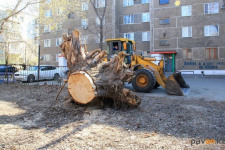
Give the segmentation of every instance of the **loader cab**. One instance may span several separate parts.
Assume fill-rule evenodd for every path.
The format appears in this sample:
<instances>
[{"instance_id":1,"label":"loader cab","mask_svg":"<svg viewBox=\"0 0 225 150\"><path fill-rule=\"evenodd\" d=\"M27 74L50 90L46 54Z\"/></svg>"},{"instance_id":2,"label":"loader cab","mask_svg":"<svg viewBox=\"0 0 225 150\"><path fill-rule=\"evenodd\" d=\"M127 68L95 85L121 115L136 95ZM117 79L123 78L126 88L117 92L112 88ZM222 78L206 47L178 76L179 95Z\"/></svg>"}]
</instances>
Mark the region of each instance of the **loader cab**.
<instances>
[{"instance_id":1,"label":"loader cab","mask_svg":"<svg viewBox=\"0 0 225 150\"><path fill-rule=\"evenodd\" d=\"M126 64L130 64L131 62L131 54L132 56L135 50L135 42L131 40L124 38L118 38L116 39L108 39L106 40L107 46L107 59L109 62L109 59L113 57L114 54L118 54L120 51L124 51L128 54L130 55L126 56L124 60Z\"/></svg>"}]
</instances>

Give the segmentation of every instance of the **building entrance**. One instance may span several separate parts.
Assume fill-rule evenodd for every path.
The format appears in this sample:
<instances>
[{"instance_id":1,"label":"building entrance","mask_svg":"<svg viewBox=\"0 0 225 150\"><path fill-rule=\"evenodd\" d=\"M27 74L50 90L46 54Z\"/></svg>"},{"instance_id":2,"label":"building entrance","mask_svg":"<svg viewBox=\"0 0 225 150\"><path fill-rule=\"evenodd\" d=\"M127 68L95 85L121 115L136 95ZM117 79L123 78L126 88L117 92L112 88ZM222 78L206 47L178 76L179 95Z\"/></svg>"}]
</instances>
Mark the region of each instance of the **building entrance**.
<instances>
[{"instance_id":1,"label":"building entrance","mask_svg":"<svg viewBox=\"0 0 225 150\"><path fill-rule=\"evenodd\" d=\"M164 55L165 61L165 71L168 72L173 72L173 59L172 54L166 54L168 55Z\"/></svg>"}]
</instances>

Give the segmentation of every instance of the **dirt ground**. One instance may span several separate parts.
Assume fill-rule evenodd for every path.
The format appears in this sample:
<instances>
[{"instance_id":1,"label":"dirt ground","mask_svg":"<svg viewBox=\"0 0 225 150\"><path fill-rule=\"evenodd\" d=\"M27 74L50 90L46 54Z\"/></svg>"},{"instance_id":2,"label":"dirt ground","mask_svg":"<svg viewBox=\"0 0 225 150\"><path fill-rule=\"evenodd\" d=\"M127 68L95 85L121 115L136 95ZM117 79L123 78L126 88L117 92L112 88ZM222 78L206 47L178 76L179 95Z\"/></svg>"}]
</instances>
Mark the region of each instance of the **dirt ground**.
<instances>
[{"instance_id":1,"label":"dirt ground","mask_svg":"<svg viewBox=\"0 0 225 150\"><path fill-rule=\"evenodd\" d=\"M58 100L54 100L57 93L60 87L56 86L44 85L40 86L16 84L0 84L0 149L58 149L153 149L225 149L225 102L213 102L196 99L186 100L182 97L179 99L168 99L168 97L151 97L148 95L140 94L142 102L139 108L135 109L115 108L107 106L101 109L99 105L85 106L79 106L66 100L67 92L65 87ZM214 139L215 143L207 141L206 139Z\"/></svg>"}]
</instances>

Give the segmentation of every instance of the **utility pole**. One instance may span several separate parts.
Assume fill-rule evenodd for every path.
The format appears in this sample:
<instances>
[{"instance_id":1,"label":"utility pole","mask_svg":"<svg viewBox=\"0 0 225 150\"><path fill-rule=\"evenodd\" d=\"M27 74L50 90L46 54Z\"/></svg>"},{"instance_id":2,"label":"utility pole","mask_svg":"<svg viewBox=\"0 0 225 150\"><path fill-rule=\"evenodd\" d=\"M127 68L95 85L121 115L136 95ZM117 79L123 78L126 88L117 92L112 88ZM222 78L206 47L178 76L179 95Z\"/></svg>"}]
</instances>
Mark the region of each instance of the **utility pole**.
<instances>
[{"instance_id":1,"label":"utility pole","mask_svg":"<svg viewBox=\"0 0 225 150\"><path fill-rule=\"evenodd\" d=\"M8 83L8 60L9 46L9 42L7 41L6 43L5 56L6 72L7 80L7 85ZM7 51L7 52L6 53L6 51Z\"/></svg>"},{"instance_id":2,"label":"utility pole","mask_svg":"<svg viewBox=\"0 0 225 150\"><path fill-rule=\"evenodd\" d=\"M38 47L38 80L39 82L40 70L40 44Z\"/></svg>"}]
</instances>

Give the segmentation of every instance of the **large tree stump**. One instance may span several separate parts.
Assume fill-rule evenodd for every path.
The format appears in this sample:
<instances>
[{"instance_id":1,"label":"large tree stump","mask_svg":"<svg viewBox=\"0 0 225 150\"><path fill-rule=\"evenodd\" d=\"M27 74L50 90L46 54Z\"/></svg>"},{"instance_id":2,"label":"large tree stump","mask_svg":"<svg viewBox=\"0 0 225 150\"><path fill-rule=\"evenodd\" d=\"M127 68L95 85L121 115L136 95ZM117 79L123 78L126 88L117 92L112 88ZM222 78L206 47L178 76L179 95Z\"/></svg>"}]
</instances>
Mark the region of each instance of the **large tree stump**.
<instances>
[{"instance_id":1,"label":"large tree stump","mask_svg":"<svg viewBox=\"0 0 225 150\"><path fill-rule=\"evenodd\" d=\"M98 96L97 90L93 80L91 77L87 72L83 71L78 71L70 75L68 82L68 90L69 92L76 102L83 104L86 104L90 102L96 97Z\"/></svg>"},{"instance_id":2,"label":"large tree stump","mask_svg":"<svg viewBox=\"0 0 225 150\"><path fill-rule=\"evenodd\" d=\"M74 101L81 104L86 104L98 98L111 99L113 100L115 105L120 105L125 103L131 106L140 106L141 100L139 96L127 89L123 88L124 82L131 80L134 76L134 72L129 69L123 61L127 55L125 52L121 52L113 57L109 62L102 61L102 58L108 53L104 50L102 51L98 49L87 52L86 47L81 44L80 36L81 36L78 30L73 31L71 37L66 34L63 35L64 42L60 46L61 49L64 55L67 60L67 65L69 69L68 82L68 90Z\"/></svg>"}]
</instances>

